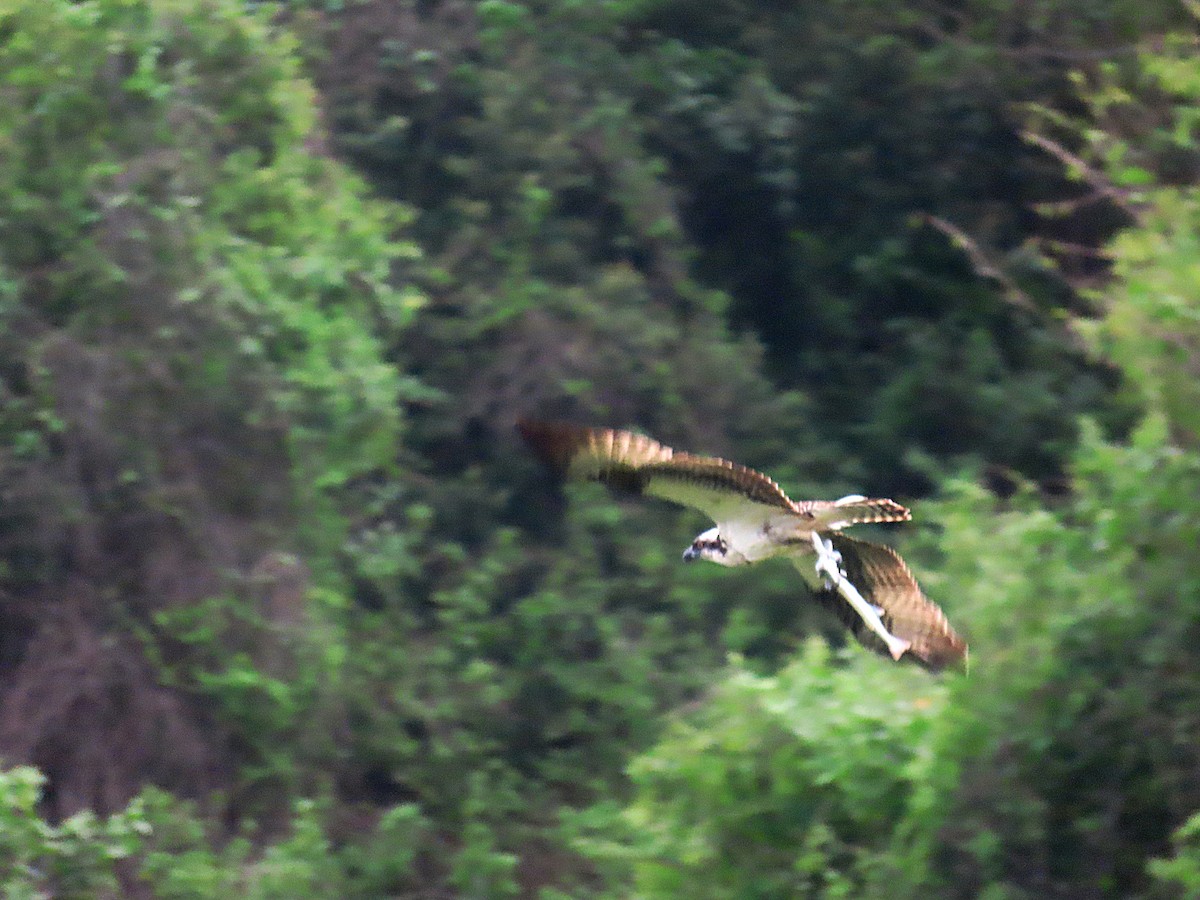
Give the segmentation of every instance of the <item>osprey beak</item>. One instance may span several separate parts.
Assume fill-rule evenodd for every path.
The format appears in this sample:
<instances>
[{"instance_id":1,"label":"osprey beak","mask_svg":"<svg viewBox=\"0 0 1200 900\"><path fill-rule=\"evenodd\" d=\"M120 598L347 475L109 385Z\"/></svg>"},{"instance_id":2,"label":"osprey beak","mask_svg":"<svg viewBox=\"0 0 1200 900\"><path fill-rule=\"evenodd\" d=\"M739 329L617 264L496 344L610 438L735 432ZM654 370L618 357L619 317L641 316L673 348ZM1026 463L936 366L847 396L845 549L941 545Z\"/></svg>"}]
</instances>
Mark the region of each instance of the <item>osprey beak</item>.
<instances>
[{"instance_id":1,"label":"osprey beak","mask_svg":"<svg viewBox=\"0 0 1200 900\"><path fill-rule=\"evenodd\" d=\"M683 553L682 558L684 562L689 562L693 561L699 557L699 552L694 545L688 547Z\"/></svg>"}]
</instances>

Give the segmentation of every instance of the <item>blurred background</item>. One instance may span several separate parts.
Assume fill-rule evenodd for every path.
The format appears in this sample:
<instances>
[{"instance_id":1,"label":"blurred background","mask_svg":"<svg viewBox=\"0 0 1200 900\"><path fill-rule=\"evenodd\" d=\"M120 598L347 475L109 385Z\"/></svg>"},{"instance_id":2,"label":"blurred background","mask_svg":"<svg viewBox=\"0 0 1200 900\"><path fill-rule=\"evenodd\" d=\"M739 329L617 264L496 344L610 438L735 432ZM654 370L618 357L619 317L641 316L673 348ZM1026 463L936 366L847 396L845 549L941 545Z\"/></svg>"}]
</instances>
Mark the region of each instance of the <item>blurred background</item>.
<instances>
[{"instance_id":1,"label":"blurred background","mask_svg":"<svg viewBox=\"0 0 1200 900\"><path fill-rule=\"evenodd\" d=\"M831 0L815 3L655 0L11 0L0 13L0 883L6 897L723 898L860 897L1071 898L1200 896L1200 7L1192 0ZM640 429L676 447L734 458L772 474L794 497L889 496L914 507L914 524L885 532L972 646L970 675L934 677L850 646L784 562L736 572L678 562L703 521L693 512L553 482L512 431L521 415Z\"/></svg>"}]
</instances>

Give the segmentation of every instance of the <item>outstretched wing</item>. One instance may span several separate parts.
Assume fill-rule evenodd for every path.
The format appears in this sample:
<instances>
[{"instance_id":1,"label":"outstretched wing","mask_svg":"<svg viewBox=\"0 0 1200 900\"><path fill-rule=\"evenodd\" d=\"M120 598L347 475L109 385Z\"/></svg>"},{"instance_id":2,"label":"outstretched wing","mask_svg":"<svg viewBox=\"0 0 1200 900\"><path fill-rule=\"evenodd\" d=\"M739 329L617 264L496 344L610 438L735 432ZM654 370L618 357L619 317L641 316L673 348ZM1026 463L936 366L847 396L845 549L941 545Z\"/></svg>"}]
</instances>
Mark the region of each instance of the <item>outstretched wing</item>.
<instances>
[{"instance_id":1,"label":"outstretched wing","mask_svg":"<svg viewBox=\"0 0 1200 900\"><path fill-rule=\"evenodd\" d=\"M722 459L677 452L645 436L626 431L601 428L587 428L561 423L522 421L516 426L524 439L543 460L566 477L599 481L623 490L656 497L703 511L719 523L735 518L759 515L765 517L782 512L803 513L774 481L757 471Z\"/></svg>"},{"instance_id":2,"label":"outstretched wing","mask_svg":"<svg viewBox=\"0 0 1200 900\"><path fill-rule=\"evenodd\" d=\"M827 535L842 558L842 567L848 580L855 586L866 600L882 610L880 617L886 629L897 637L912 643L905 658L911 657L929 670L937 671L949 667L965 669L968 650L967 644L952 628L940 608L924 595L911 572L897 553L889 547L835 533ZM814 592L816 599L835 613L865 647L887 657L888 651L882 640L869 630L863 620L837 592L821 588ZM795 564L804 572L804 566L811 565L811 557L794 559Z\"/></svg>"}]
</instances>

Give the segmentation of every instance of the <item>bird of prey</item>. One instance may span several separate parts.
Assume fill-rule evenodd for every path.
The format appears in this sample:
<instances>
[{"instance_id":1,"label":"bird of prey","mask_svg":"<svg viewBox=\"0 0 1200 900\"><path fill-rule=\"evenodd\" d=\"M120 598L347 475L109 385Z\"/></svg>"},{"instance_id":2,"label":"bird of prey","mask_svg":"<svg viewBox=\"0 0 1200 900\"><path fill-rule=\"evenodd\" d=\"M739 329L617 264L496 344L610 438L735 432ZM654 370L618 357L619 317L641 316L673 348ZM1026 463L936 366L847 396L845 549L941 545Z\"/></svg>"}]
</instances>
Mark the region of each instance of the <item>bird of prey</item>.
<instances>
[{"instance_id":1,"label":"bird of prey","mask_svg":"<svg viewBox=\"0 0 1200 900\"><path fill-rule=\"evenodd\" d=\"M787 557L797 566L820 602L835 613L864 647L893 659L910 659L935 672L948 667L966 669L967 645L951 627L941 609L924 595L907 566L892 548L848 536L842 530L855 524L908 521L911 512L894 501L853 495L832 501L792 501L774 480L757 471L723 459L678 452L647 437L627 431L523 420L516 427L527 443L554 470L568 478L598 481L619 490L648 495L700 510L717 524L699 535L682 555L685 561L706 560L726 566L743 566L774 557Z\"/></svg>"}]
</instances>

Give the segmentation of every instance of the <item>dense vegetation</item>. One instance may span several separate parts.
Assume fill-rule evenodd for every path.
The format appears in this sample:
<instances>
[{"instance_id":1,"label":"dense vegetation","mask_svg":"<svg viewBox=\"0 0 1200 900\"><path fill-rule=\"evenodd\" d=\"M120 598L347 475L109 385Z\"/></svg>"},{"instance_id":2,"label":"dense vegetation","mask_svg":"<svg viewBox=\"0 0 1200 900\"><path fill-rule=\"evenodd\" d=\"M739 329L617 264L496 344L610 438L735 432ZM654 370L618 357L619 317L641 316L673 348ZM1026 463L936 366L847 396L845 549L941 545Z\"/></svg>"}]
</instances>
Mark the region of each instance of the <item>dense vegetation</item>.
<instances>
[{"instance_id":1,"label":"dense vegetation","mask_svg":"<svg viewBox=\"0 0 1200 900\"><path fill-rule=\"evenodd\" d=\"M9 897L758 897L1170 897L1200 892L1200 386L1200 55L1190 8L1169 2L905 4L530 0L245 4L229 0L18 0L0 12L0 879ZM669 442L766 467L797 496L886 491L917 506L903 548L972 645L971 675L935 678L848 647L784 565L733 572L677 564L697 517L550 481L511 434L522 413L640 427Z\"/></svg>"}]
</instances>

